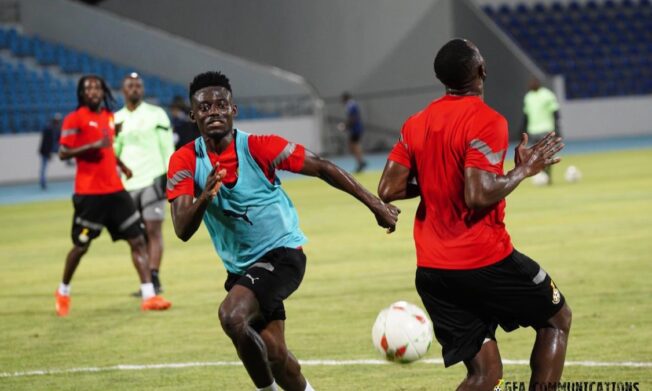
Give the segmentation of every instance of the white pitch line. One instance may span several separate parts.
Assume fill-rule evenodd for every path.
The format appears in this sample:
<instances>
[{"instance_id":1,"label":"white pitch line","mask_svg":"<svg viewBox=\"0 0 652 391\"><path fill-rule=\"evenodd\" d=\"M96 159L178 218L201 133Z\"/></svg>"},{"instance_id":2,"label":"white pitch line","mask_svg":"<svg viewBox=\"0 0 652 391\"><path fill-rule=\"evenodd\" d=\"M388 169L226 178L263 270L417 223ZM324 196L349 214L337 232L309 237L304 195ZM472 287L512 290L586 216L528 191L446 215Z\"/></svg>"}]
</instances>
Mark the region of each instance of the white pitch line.
<instances>
[{"instance_id":1,"label":"white pitch line","mask_svg":"<svg viewBox=\"0 0 652 391\"><path fill-rule=\"evenodd\" d=\"M121 364L112 366L100 367L86 367L63 369L55 369L37 370L17 372L0 372L0 378L51 375L75 373L86 373L116 371L126 371L156 369L170 369L185 368L208 367L238 366L243 365L238 361L219 361L215 362L197 362L175 363L147 364L138 365L134 364ZM300 364L304 366L330 366L363 365L385 365L390 364L388 361L376 359L340 360L300 360ZM652 368L652 362L610 362L588 361L567 361L564 366L595 367L614 367L621 368L625 367L636 368ZM529 360L515 360L505 359L502 361L504 365L529 365ZM443 360L439 359L425 359L417 362L417 364L443 364Z\"/></svg>"}]
</instances>

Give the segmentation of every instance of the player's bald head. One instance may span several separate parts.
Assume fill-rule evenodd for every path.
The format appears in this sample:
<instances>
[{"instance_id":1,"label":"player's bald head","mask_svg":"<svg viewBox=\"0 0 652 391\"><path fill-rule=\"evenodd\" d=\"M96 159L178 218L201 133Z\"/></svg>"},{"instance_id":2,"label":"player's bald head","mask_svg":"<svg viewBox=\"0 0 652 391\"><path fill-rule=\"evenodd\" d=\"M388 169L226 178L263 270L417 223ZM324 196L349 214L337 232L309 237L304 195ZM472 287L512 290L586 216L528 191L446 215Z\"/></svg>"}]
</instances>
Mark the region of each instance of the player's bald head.
<instances>
[{"instance_id":1,"label":"player's bald head","mask_svg":"<svg viewBox=\"0 0 652 391\"><path fill-rule=\"evenodd\" d=\"M481 55L477 47L470 41L460 38L456 38L445 44L438 52L434 61L434 70L437 77L443 84L452 89L462 89L468 86L480 73L478 68L484 64L484 60Z\"/></svg>"},{"instance_id":2,"label":"player's bald head","mask_svg":"<svg viewBox=\"0 0 652 391\"><path fill-rule=\"evenodd\" d=\"M123 83L130 80L138 80L142 82L142 79L139 73L135 72L129 72L123 79Z\"/></svg>"}]
</instances>

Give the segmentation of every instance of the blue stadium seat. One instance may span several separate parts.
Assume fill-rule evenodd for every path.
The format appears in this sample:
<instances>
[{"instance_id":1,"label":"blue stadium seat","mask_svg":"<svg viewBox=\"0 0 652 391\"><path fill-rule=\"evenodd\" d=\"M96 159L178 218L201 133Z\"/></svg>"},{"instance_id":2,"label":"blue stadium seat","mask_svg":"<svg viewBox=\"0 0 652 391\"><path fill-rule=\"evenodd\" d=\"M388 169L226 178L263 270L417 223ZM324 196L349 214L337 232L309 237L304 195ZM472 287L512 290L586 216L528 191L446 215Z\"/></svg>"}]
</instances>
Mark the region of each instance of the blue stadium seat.
<instances>
[{"instance_id":1,"label":"blue stadium seat","mask_svg":"<svg viewBox=\"0 0 652 391\"><path fill-rule=\"evenodd\" d=\"M11 128L8 115L4 114L5 115L0 115L0 133L5 134L11 133ZM3 110L4 112L4 107Z\"/></svg>"},{"instance_id":2,"label":"blue stadium seat","mask_svg":"<svg viewBox=\"0 0 652 391\"><path fill-rule=\"evenodd\" d=\"M555 13L559 13L563 12L564 8L562 4L560 2L556 1L551 4L551 10L555 12Z\"/></svg>"},{"instance_id":3,"label":"blue stadium seat","mask_svg":"<svg viewBox=\"0 0 652 391\"><path fill-rule=\"evenodd\" d=\"M515 10L517 14L527 14L529 11L527 5L524 4L524 3L520 3L516 6Z\"/></svg>"},{"instance_id":4,"label":"blue stadium seat","mask_svg":"<svg viewBox=\"0 0 652 391\"><path fill-rule=\"evenodd\" d=\"M0 49L9 49L12 55L19 59L17 63L6 61L0 56L0 133L37 132L44 126L56 112L63 114L74 110L77 104L76 89L77 84L76 73L89 73L101 75L113 89L120 89L123 77L130 72L137 71L132 65L117 64L110 61L51 42L37 36L30 36L23 34L14 28L6 28L0 24ZM187 92L186 87L139 71L145 81L147 96L165 106L169 105L175 95L186 96ZM242 118L256 118L277 116L279 114L244 107ZM524 27L520 20L511 15L508 8L502 8L501 17L514 23L516 34L522 34ZM32 57L41 68L35 70L20 59L26 57ZM58 66L62 72L75 76L62 77L49 71L50 65ZM124 104L122 94L117 93L115 97L119 108ZM493 12L490 6L484 10L489 14Z\"/></svg>"},{"instance_id":5,"label":"blue stadium seat","mask_svg":"<svg viewBox=\"0 0 652 391\"><path fill-rule=\"evenodd\" d=\"M0 49L7 49L9 46L9 38L8 31L3 28L0 28Z\"/></svg>"},{"instance_id":6,"label":"blue stadium seat","mask_svg":"<svg viewBox=\"0 0 652 391\"><path fill-rule=\"evenodd\" d=\"M567 85L567 95L568 99L648 93L652 90L652 7L649 0L607 0L603 1L589 0L585 2L573 0L565 5L559 0L545 5L541 2L530 5L524 2L511 6L507 4L483 8L523 49L549 73L565 75Z\"/></svg>"}]
</instances>

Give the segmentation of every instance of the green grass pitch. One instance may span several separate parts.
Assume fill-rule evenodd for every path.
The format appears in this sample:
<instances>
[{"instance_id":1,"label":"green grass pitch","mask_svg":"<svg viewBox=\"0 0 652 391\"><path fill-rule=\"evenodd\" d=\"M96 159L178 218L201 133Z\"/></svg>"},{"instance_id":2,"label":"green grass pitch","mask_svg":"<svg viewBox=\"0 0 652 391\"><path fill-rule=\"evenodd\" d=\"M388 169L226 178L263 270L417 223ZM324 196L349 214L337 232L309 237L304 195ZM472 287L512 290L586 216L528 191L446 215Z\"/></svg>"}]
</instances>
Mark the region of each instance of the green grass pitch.
<instances>
[{"instance_id":1,"label":"green grass pitch","mask_svg":"<svg viewBox=\"0 0 652 391\"><path fill-rule=\"evenodd\" d=\"M242 366L192 366L185 368L145 369L15 376L14 372L153 364L237 361L237 355L218 324L217 309L223 294L224 271L203 228L186 244L175 238L169 218L165 225L165 250L162 279L173 309L162 313L140 313L138 300L128 295L139 287L125 243L111 243L106 232L93 244L73 280L71 316L62 320L55 317L53 294L60 280L65 255L70 245L71 201L0 206L0 390L248 390L254 388ZM570 155L554 170L554 186L537 188L527 181L508 198L507 225L516 247L542 264L568 299L574 315L567 361L652 362L652 174L652 150ZM297 357L306 360L380 359L371 345L370 330L378 310L401 298L421 305L413 285L415 258L411 232L415 200L396 203L403 211L397 232L389 236L376 225L373 216L356 200L314 179L286 180L285 187L298 209L303 230L309 237L307 274L301 287L287 302L287 342ZM304 366L305 375L317 390L451 390L459 383L465 372L462 364L446 370L441 364L416 363L409 365L376 365ZM652 388L652 367L566 367L564 381L637 381L641 390ZM503 359L527 359L534 339L533 330L523 329L507 334L501 332L497 335ZM505 365L504 376L508 381L527 381L530 372L525 365ZM578 166L585 178L574 185L563 182L563 169L570 164ZM368 188L376 190L379 172L370 172L358 177ZM427 358L440 358L440 348L435 342Z\"/></svg>"}]
</instances>

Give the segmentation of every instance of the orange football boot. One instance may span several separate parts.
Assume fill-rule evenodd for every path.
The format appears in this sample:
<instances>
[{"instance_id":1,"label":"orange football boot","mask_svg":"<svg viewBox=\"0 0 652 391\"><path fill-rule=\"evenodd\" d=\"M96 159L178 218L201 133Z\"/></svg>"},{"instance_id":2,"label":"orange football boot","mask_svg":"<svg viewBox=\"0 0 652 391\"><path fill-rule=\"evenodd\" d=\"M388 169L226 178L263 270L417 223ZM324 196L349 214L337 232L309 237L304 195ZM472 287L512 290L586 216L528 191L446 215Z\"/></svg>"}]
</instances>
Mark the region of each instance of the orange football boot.
<instances>
[{"instance_id":1,"label":"orange football boot","mask_svg":"<svg viewBox=\"0 0 652 391\"><path fill-rule=\"evenodd\" d=\"M164 299L162 296L157 295L142 301L141 308L144 311L157 310L161 311L162 310L166 310L171 307L172 303Z\"/></svg>"},{"instance_id":2,"label":"orange football boot","mask_svg":"<svg viewBox=\"0 0 652 391\"><path fill-rule=\"evenodd\" d=\"M58 316L60 317L64 317L68 315L70 306L70 296L61 295L58 290L56 292L55 290L56 304L56 311Z\"/></svg>"}]
</instances>

